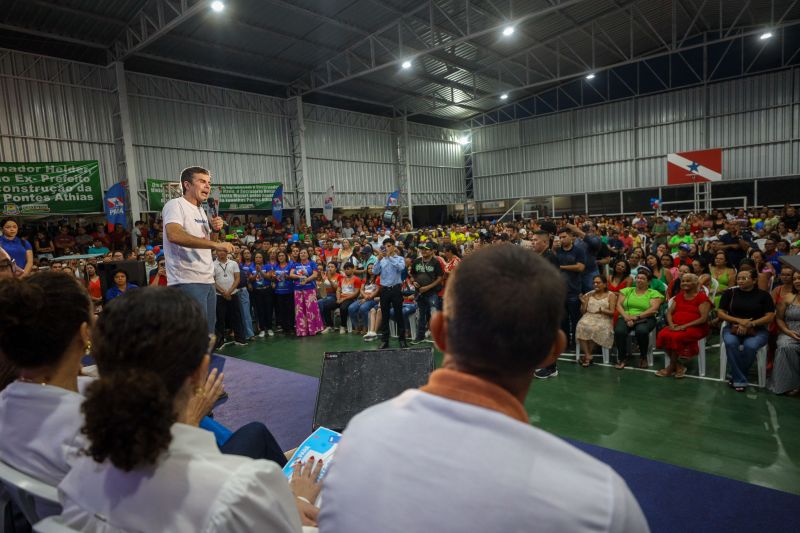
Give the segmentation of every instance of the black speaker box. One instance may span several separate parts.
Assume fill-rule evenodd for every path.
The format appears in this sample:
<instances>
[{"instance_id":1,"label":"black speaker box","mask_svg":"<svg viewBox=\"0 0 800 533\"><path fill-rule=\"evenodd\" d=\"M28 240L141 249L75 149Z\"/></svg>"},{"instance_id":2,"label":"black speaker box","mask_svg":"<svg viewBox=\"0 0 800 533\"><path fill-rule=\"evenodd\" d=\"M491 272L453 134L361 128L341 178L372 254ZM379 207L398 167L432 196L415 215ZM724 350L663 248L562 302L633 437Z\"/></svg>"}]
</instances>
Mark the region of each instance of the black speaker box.
<instances>
[{"instance_id":1,"label":"black speaker box","mask_svg":"<svg viewBox=\"0 0 800 533\"><path fill-rule=\"evenodd\" d=\"M129 283L137 285L139 287L145 287L149 284L149 280L147 280L144 262L132 260L130 261L122 261L106 263L100 262L97 265L97 272L101 280L101 291L104 298L107 290L107 289L114 286L114 276L117 271L122 270L127 273Z\"/></svg>"},{"instance_id":2,"label":"black speaker box","mask_svg":"<svg viewBox=\"0 0 800 533\"><path fill-rule=\"evenodd\" d=\"M341 432L352 417L369 407L392 398L409 388L418 388L426 384L430 375L434 368L433 348L418 348L416 349L395 349L325 353L315 409L313 428L324 427Z\"/></svg>"}]
</instances>

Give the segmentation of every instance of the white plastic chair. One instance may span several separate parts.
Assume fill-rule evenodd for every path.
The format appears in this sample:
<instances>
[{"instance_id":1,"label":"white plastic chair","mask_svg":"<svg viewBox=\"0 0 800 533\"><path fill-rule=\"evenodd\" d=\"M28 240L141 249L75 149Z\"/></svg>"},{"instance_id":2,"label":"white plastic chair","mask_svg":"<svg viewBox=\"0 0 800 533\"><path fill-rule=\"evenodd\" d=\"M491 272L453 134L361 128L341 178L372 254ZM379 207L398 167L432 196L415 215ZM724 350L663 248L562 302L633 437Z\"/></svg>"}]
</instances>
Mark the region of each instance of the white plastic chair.
<instances>
[{"instance_id":1,"label":"white plastic chair","mask_svg":"<svg viewBox=\"0 0 800 533\"><path fill-rule=\"evenodd\" d=\"M603 364L609 364L610 360L610 352L609 348L601 347L602 351ZM580 343L578 342L576 345L576 363L580 363L580 360L582 355Z\"/></svg>"},{"instance_id":2,"label":"white plastic chair","mask_svg":"<svg viewBox=\"0 0 800 533\"><path fill-rule=\"evenodd\" d=\"M707 338L702 338L698 343L699 350L698 361L698 370L699 376L706 376L706 350ZM669 356L665 352L664 359L664 367L666 368L670 365L670 360Z\"/></svg>"},{"instance_id":3,"label":"white plastic chair","mask_svg":"<svg viewBox=\"0 0 800 533\"><path fill-rule=\"evenodd\" d=\"M757 351L756 357L758 373L758 387L763 388L766 386L767 352L767 344ZM722 336L722 330L729 325L727 322L722 322L720 333L720 380L725 382L727 375L727 363L726 348L724 340Z\"/></svg>"},{"instance_id":4,"label":"white plastic chair","mask_svg":"<svg viewBox=\"0 0 800 533\"><path fill-rule=\"evenodd\" d=\"M412 337L415 335L417 323L417 311L408 316L410 330ZM398 333L396 320L390 320L390 335L393 337L397 337Z\"/></svg>"},{"instance_id":5,"label":"white plastic chair","mask_svg":"<svg viewBox=\"0 0 800 533\"><path fill-rule=\"evenodd\" d=\"M40 481L25 473L18 470L4 462L0 461L0 531L5 531L4 512L9 502L13 502L21 511L30 524L34 524L44 517L60 513L61 505L59 501L56 487Z\"/></svg>"},{"instance_id":6,"label":"white plastic chair","mask_svg":"<svg viewBox=\"0 0 800 533\"><path fill-rule=\"evenodd\" d=\"M699 376L706 376L706 353L707 337L698 341L699 352L698 357L698 370ZM671 362L669 356L665 353L664 356L664 367L667 368ZM718 286L718 282L712 278L712 286L715 295ZM671 306L674 300L674 296L668 300L667 307ZM713 306L713 296L709 296L711 300Z\"/></svg>"}]
</instances>

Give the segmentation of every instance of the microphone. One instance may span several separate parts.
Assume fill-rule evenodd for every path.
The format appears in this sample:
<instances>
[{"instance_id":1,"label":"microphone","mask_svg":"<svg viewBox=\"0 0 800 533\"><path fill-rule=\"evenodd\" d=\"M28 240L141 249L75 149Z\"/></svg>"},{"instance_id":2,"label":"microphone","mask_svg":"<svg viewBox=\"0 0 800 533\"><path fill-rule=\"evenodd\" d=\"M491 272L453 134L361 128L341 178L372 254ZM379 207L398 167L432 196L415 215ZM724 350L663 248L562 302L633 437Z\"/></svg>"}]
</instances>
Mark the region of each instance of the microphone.
<instances>
[{"instance_id":1,"label":"microphone","mask_svg":"<svg viewBox=\"0 0 800 533\"><path fill-rule=\"evenodd\" d=\"M212 189L207 202L208 210L208 215L210 219L214 218L219 216L220 191L219 187Z\"/></svg>"}]
</instances>

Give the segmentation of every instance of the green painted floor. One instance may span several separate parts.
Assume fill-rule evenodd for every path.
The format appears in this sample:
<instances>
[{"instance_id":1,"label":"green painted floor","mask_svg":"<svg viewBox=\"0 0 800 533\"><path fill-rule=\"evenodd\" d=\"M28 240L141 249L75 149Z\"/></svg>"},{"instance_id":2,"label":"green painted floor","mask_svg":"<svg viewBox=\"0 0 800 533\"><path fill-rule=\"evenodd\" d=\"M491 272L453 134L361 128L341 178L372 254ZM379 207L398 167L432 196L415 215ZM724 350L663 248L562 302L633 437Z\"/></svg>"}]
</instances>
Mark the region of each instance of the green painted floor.
<instances>
[{"instance_id":1,"label":"green painted floor","mask_svg":"<svg viewBox=\"0 0 800 533\"><path fill-rule=\"evenodd\" d=\"M775 395L751 386L746 393L737 393L722 382L689 378L682 380L655 377L652 372L630 369L619 371L612 367L596 364L586 370L575 364L572 356L559 363L559 377L535 381L525 402L532 424L560 436L800 495L800 399ZM366 343L357 335L333 333L309 338L289 338L281 336L255 340L245 347L227 346L221 353L283 369L318 377L324 351L376 349L378 342ZM716 376L719 371L718 349L709 348L707 375ZM663 357L656 354L654 368L661 368ZM698 373L695 362L688 373ZM437 366L442 358L437 355Z\"/></svg>"}]
</instances>

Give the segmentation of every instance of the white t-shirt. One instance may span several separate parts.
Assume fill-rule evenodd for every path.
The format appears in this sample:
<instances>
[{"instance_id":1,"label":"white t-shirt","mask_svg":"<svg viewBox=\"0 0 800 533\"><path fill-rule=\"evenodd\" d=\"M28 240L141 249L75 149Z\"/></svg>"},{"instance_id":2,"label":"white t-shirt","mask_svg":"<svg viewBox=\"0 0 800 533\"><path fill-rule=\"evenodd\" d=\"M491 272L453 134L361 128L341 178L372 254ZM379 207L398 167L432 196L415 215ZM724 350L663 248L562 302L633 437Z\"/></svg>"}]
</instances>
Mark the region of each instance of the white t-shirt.
<instances>
[{"instance_id":1,"label":"white t-shirt","mask_svg":"<svg viewBox=\"0 0 800 533\"><path fill-rule=\"evenodd\" d=\"M640 507L622 478L608 466L550 434L493 410L452 400L417 390L408 390L395 398L365 410L349 422L323 485L319 521L320 532L373 533L398 533L435 531L496 532L536 531L582 533L647 533L649 529Z\"/></svg>"},{"instance_id":2,"label":"white t-shirt","mask_svg":"<svg viewBox=\"0 0 800 533\"><path fill-rule=\"evenodd\" d=\"M229 259L222 263L218 261L214 261L213 265L214 273L214 282L227 291L234 285L235 279L235 274L240 272L238 264L234 261ZM237 291L233 291L234 295Z\"/></svg>"},{"instance_id":3,"label":"white t-shirt","mask_svg":"<svg viewBox=\"0 0 800 533\"><path fill-rule=\"evenodd\" d=\"M189 248L170 242L167 236L167 226L171 223L178 223L189 235L210 240L211 229L204 209L195 205L181 197L170 200L166 203L162 211L163 227L163 244L166 266L168 285L191 283L214 284L214 272L212 252L210 249L201 249Z\"/></svg>"},{"instance_id":4,"label":"white t-shirt","mask_svg":"<svg viewBox=\"0 0 800 533\"><path fill-rule=\"evenodd\" d=\"M134 531L158 531L207 533L218 532L266 531L278 533L293 532L300 533L302 529L294 498L279 466L274 462L220 453L211 431L177 423L172 426L172 439L168 448L159 459L157 466L136 468L129 472L115 468L110 462L96 463L90 456L79 457L58 488L64 508L61 518L65 525L75 530L99 533L118 533Z\"/></svg>"}]
</instances>

